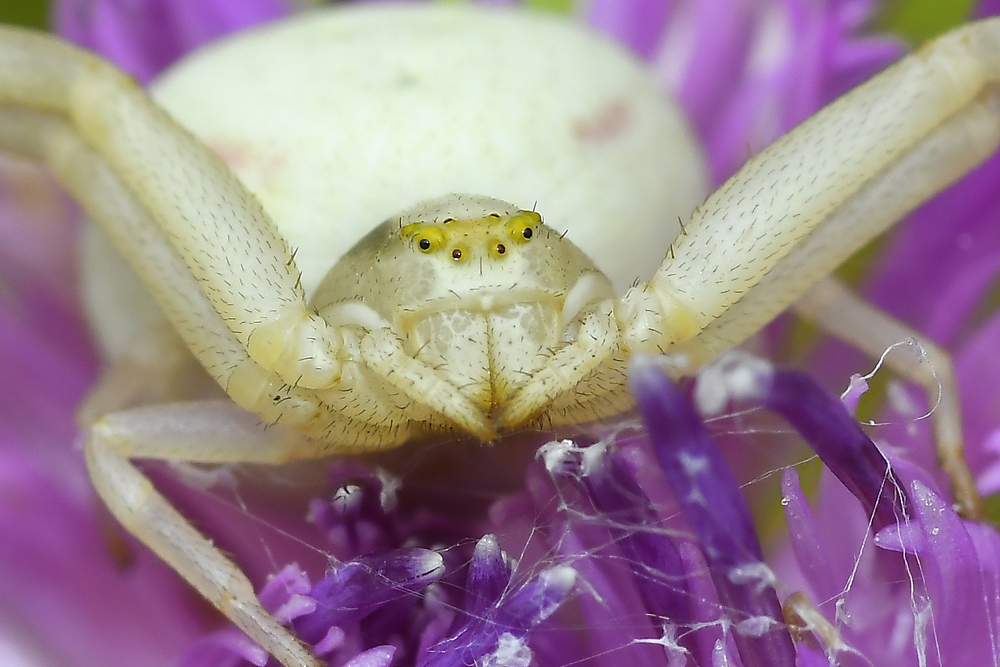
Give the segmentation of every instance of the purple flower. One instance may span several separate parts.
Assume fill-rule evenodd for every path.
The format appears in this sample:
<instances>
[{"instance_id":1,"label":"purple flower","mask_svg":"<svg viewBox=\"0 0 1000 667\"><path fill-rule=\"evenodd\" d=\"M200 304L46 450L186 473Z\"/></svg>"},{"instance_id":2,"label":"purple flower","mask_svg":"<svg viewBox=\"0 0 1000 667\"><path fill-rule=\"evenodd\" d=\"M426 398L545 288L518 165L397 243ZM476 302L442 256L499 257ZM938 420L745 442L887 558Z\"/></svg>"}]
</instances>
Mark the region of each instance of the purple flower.
<instances>
[{"instance_id":1,"label":"purple flower","mask_svg":"<svg viewBox=\"0 0 1000 667\"><path fill-rule=\"evenodd\" d=\"M711 365L698 379L674 386L649 359L635 360L631 381L642 414L592 428L572 441L546 443L517 488L502 495L437 483L432 476L401 476L355 461L337 461L308 499L283 492L261 497L243 480L229 494L205 495L156 470L159 485L262 585L259 595L266 607L335 665L788 665L992 665L1000 651L1000 542L991 526L963 521L948 507L928 440L908 414L891 416L901 426L878 429L878 448L836 399L807 376L735 355ZM75 441L73 410L98 369L74 296L71 250L76 213L56 188L23 165L0 164L0 359L8 388L0 402L0 662L30 665L264 665L268 655L208 608L173 573L118 529L90 492ZM861 36L876 0L672 0L594 0L582 17L631 46L685 105L707 149L716 183L781 133L903 52L896 40ZM984 493L1000 488L1000 435L994 410L1000 392L993 351L1000 321L982 309L1000 265L998 162L994 160L914 215L888 245L869 282L872 298L952 349L963 395L969 457ZM62 0L53 12L59 33L104 54L145 82L189 49L219 36L290 12L281 0ZM731 448L731 432L767 429L765 412L778 415L807 441L825 465L817 482L802 486L795 466L781 469L780 502L746 502L761 489L778 490L777 479L756 481L749 455ZM863 364L831 351L812 365L839 385ZM783 508L786 529L761 530ZM777 444L749 434L757 450ZM981 13L1000 12L1000 2L986 1ZM781 467L773 458L761 468L768 474Z\"/></svg>"},{"instance_id":2,"label":"purple flower","mask_svg":"<svg viewBox=\"0 0 1000 667\"><path fill-rule=\"evenodd\" d=\"M243 2L219 0L61 0L54 3L53 14L56 31L69 40L96 51L115 63L144 83L148 83L161 71L185 54L199 46L229 33L284 16L290 12L289 4L283 0L247 0Z\"/></svg>"}]
</instances>

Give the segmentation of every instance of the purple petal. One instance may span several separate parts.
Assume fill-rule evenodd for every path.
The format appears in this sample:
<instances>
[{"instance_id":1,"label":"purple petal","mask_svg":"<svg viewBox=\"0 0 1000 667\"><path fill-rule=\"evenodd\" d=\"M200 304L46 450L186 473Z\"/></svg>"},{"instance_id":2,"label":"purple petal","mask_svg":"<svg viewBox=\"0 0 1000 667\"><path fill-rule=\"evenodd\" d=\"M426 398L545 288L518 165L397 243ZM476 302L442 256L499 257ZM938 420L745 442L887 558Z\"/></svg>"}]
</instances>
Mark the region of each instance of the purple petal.
<instances>
[{"instance_id":1,"label":"purple petal","mask_svg":"<svg viewBox=\"0 0 1000 667\"><path fill-rule=\"evenodd\" d=\"M878 3L862 1L807 3L797 0L757 3L733 2L729 0L700 0L696 2L677 1L653 64L684 106L708 150L714 182L721 182L749 157L819 108L900 56L903 50L895 40L857 36Z\"/></svg>"},{"instance_id":2,"label":"purple petal","mask_svg":"<svg viewBox=\"0 0 1000 667\"><path fill-rule=\"evenodd\" d=\"M54 22L58 33L71 41L100 53L130 73L143 83L147 83L178 58L197 47L223 35L286 15L290 8L281 0L62 0L53 7Z\"/></svg>"},{"instance_id":3,"label":"purple petal","mask_svg":"<svg viewBox=\"0 0 1000 667\"><path fill-rule=\"evenodd\" d=\"M661 621L648 613L639 586L642 582L635 577L633 564L628 561L610 534L605 522L598 516L596 521L582 518L572 509L569 513L560 513L556 519L543 518L539 523L552 531L559 559L572 565L582 582L586 582L585 591L575 601L583 625L587 628L586 643L582 648L585 655L616 655L628 664L640 664L660 667L664 652L653 643L663 630ZM711 619L717 622L717 614Z\"/></svg>"},{"instance_id":4,"label":"purple petal","mask_svg":"<svg viewBox=\"0 0 1000 667\"><path fill-rule=\"evenodd\" d=\"M824 389L816 380L801 372L773 368L764 362L739 354L730 354L720 359L699 376L697 392L701 398L699 402L712 415L731 401L740 406L764 406L781 414L806 440L824 463L861 502L869 514L874 513L876 529L895 523L907 514L907 499L897 491L903 487L890 467L888 461L845 408L841 400Z\"/></svg>"},{"instance_id":5,"label":"purple petal","mask_svg":"<svg viewBox=\"0 0 1000 667\"><path fill-rule=\"evenodd\" d=\"M832 566L829 561L827 549L811 509L808 505L799 483L798 476L792 468L786 468L782 474L782 504L785 510L788 525L790 542L797 561L805 577L811 584L816 597L821 600L835 599L842 589L834 579Z\"/></svg>"},{"instance_id":6,"label":"purple petal","mask_svg":"<svg viewBox=\"0 0 1000 667\"><path fill-rule=\"evenodd\" d=\"M876 516L876 528L899 520L907 511L904 498L897 494L897 489L902 488L888 464L887 460L844 407L840 399L829 393L812 378L800 371L776 370L772 378L770 389L764 397L764 404L783 415L808 442L824 463L863 504L867 512Z\"/></svg>"},{"instance_id":7,"label":"purple petal","mask_svg":"<svg viewBox=\"0 0 1000 667\"><path fill-rule=\"evenodd\" d=\"M924 537L924 549L918 551L921 574L930 597L936 633L935 641L940 641L942 650L957 664L975 664L974 656L988 656L992 649L990 617L985 606L985 594L981 569L975 545L963 522L955 513L950 505L919 481L913 481L911 488L916 517Z\"/></svg>"},{"instance_id":8,"label":"purple petal","mask_svg":"<svg viewBox=\"0 0 1000 667\"><path fill-rule=\"evenodd\" d=\"M296 620L294 627L303 640L313 644L321 640L332 626L358 622L389 601L424 588L441 577L444 572L444 563L440 554L424 549L405 549L382 555L370 556L339 565L314 586L309 595L317 601L317 610Z\"/></svg>"},{"instance_id":9,"label":"purple petal","mask_svg":"<svg viewBox=\"0 0 1000 667\"><path fill-rule=\"evenodd\" d=\"M178 667L239 667L245 662L258 667L262 667L268 662L269 654L262 647L240 631L234 628L226 631L216 632L201 638L192 644L178 662Z\"/></svg>"},{"instance_id":10,"label":"purple petal","mask_svg":"<svg viewBox=\"0 0 1000 667\"><path fill-rule=\"evenodd\" d=\"M292 563L287 565L276 574L270 578L258 594L258 599L269 611L274 611L288 604L295 599L308 594L311 588L308 576L297 564Z\"/></svg>"},{"instance_id":11,"label":"purple petal","mask_svg":"<svg viewBox=\"0 0 1000 667\"><path fill-rule=\"evenodd\" d=\"M736 630L734 638L744 665L795 665L795 653L790 638L781 621L781 610L771 580L772 575L765 566L750 514L737 482L697 414L679 390L646 358L634 358L630 368L629 385L636 398L656 454L680 504L686 520L702 547L723 606L734 616L731 620Z\"/></svg>"},{"instance_id":12,"label":"purple petal","mask_svg":"<svg viewBox=\"0 0 1000 667\"><path fill-rule=\"evenodd\" d=\"M65 476L57 465L46 466L36 450L30 455L17 451L18 441L0 430L0 478L0 599L5 602L0 617L9 628L30 628L31 633L23 636L29 647L36 648L54 664L81 667L100 664L137 664L145 660L174 659L203 630L195 609L189 607L190 589L149 553L134 554L134 545L117 532L117 526L101 523L83 479ZM116 562L114 556L132 558L132 563ZM130 662L120 661L121 656L130 656Z\"/></svg>"},{"instance_id":13,"label":"purple petal","mask_svg":"<svg viewBox=\"0 0 1000 667\"><path fill-rule=\"evenodd\" d=\"M799 667L837 667L837 663L832 660L822 653L815 651L804 645L797 645L797 653L799 661Z\"/></svg>"},{"instance_id":14,"label":"purple petal","mask_svg":"<svg viewBox=\"0 0 1000 667\"><path fill-rule=\"evenodd\" d=\"M263 648L235 627L229 626L198 639L188 648L178 662L179 667L222 667L230 665L236 667L244 661L260 666L267 663L269 655ZM308 576L293 562L271 577L258 594L258 599L267 610L273 613L280 622L285 623L314 610L316 606L316 601L306 595L310 589Z\"/></svg>"},{"instance_id":15,"label":"purple petal","mask_svg":"<svg viewBox=\"0 0 1000 667\"><path fill-rule=\"evenodd\" d=\"M638 588L648 610L659 617L668 618L673 622L685 624L691 621L690 596L685 585L687 575L676 547L665 531L663 520L653 512L651 502L628 469L623 465L620 454L601 445L595 445L588 448L557 452L550 446L546 451L547 469L558 469L558 474L579 480L596 514L591 520L607 526L614 543L620 548L636 579ZM565 459L556 466L547 459L555 453Z\"/></svg>"},{"instance_id":16,"label":"purple petal","mask_svg":"<svg viewBox=\"0 0 1000 667\"><path fill-rule=\"evenodd\" d=\"M396 648L389 646L380 646L368 650L356 656L350 660L344 663L343 667L390 667Z\"/></svg>"},{"instance_id":17,"label":"purple petal","mask_svg":"<svg viewBox=\"0 0 1000 667\"><path fill-rule=\"evenodd\" d=\"M569 566L559 566L543 571L499 604L492 622L523 638L528 631L551 616L564 601L572 590L576 581L576 573Z\"/></svg>"},{"instance_id":18,"label":"purple petal","mask_svg":"<svg viewBox=\"0 0 1000 667\"><path fill-rule=\"evenodd\" d=\"M604 464L583 479L594 500L596 508L612 520L612 532L641 583L640 590L647 607L652 613L679 623L691 623L690 595L685 586L687 576L680 556L673 542L662 530L662 521L650 509L650 502L633 478L627 474L614 455L604 457Z\"/></svg>"},{"instance_id":19,"label":"purple petal","mask_svg":"<svg viewBox=\"0 0 1000 667\"><path fill-rule=\"evenodd\" d=\"M735 4L723 0L709 0L695 3L688 10L690 17L681 34L693 35L694 42L690 45L690 53L698 55L687 62L683 80L674 91L703 138L715 133L713 129L720 123L719 117L728 106L726 98L735 90L740 90L739 82L742 77L753 34L752 10L743 3ZM713 160L714 180L720 183L726 173L732 171L732 155L723 155L724 150L718 141L709 143L709 153ZM736 164L742 163L747 156L742 152ZM725 150L730 150L740 143L730 143ZM751 123L743 123L744 132ZM717 144L713 151L711 143Z\"/></svg>"},{"instance_id":20,"label":"purple petal","mask_svg":"<svg viewBox=\"0 0 1000 667\"><path fill-rule=\"evenodd\" d=\"M1000 202L995 195L1000 171L1000 155L975 170L961 181L919 209L893 238L889 247L876 266L877 273L868 290L869 296L896 316L919 325L921 330L940 343L950 344L966 325L982 291L990 285L1000 265Z\"/></svg>"},{"instance_id":21,"label":"purple petal","mask_svg":"<svg viewBox=\"0 0 1000 667\"><path fill-rule=\"evenodd\" d=\"M317 655L326 655L340 648L344 645L346 637L346 632L342 629L336 626L331 626L324 637L320 641L315 644L314 649Z\"/></svg>"},{"instance_id":22,"label":"purple petal","mask_svg":"<svg viewBox=\"0 0 1000 667\"><path fill-rule=\"evenodd\" d=\"M719 621L720 612L723 608L710 578L703 575L708 568L703 555L696 545L690 542L682 542L679 546L679 551L685 566L685 570L691 573L688 583L691 595L695 627L692 633L693 637L694 654L701 656L712 656L716 646L730 642L732 637Z\"/></svg>"},{"instance_id":23,"label":"purple petal","mask_svg":"<svg viewBox=\"0 0 1000 667\"><path fill-rule=\"evenodd\" d=\"M1000 0L981 0L976 7L975 16L978 18L983 18L1000 14Z\"/></svg>"},{"instance_id":24,"label":"purple petal","mask_svg":"<svg viewBox=\"0 0 1000 667\"><path fill-rule=\"evenodd\" d=\"M614 38L632 47L640 57L647 59L652 57L661 43L664 28L673 3L668 0L593 0L588 7L588 22Z\"/></svg>"}]
</instances>

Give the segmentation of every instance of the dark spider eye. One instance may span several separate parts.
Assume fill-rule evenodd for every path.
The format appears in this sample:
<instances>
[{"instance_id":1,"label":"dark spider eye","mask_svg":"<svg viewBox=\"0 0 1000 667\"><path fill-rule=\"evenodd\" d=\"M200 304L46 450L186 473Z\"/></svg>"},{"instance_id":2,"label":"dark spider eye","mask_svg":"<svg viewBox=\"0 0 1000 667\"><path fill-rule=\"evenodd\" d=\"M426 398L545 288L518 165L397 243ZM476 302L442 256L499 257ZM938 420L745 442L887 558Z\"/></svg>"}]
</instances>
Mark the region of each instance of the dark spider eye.
<instances>
[{"instance_id":1,"label":"dark spider eye","mask_svg":"<svg viewBox=\"0 0 1000 667\"><path fill-rule=\"evenodd\" d=\"M503 234L505 238L515 244L522 244L530 241L535 234L535 226L541 224L541 217L536 213L529 211L520 211L519 213L509 218L503 225Z\"/></svg>"},{"instance_id":2,"label":"dark spider eye","mask_svg":"<svg viewBox=\"0 0 1000 667\"><path fill-rule=\"evenodd\" d=\"M454 249L452 253L452 257L456 260L460 260L462 257L462 251L459 249Z\"/></svg>"},{"instance_id":3,"label":"dark spider eye","mask_svg":"<svg viewBox=\"0 0 1000 667\"><path fill-rule=\"evenodd\" d=\"M501 255L505 254L506 249L504 245L499 243L496 246L496 252Z\"/></svg>"},{"instance_id":4,"label":"dark spider eye","mask_svg":"<svg viewBox=\"0 0 1000 667\"><path fill-rule=\"evenodd\" d=\"M420 249L425 251L430 249L431 243L429 239L424 238L419 240L418 245Z\"/></svg>"}]
</instances>

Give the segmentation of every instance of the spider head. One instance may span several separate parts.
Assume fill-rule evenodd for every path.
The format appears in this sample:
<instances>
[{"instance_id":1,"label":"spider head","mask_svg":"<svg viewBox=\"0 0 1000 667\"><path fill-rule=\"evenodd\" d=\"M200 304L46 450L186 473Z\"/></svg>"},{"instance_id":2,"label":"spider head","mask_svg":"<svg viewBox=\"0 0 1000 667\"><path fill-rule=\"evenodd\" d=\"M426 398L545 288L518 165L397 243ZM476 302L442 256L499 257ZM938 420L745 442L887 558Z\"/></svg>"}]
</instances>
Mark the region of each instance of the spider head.
<instances>
[{"instance_id":1,"label":"spider head","mask_svg":"<svg viewBox=\"0 0 1000 667\"><path fill-rule=\"evenodd\" d=\"M545 225L539 214L489 197L454 195L424 202L381 224L353 248L327 275L311 303L330 323L356 325L362 328L387 326L400 338L407 352L478 405L486 415L499 415L506 404L557 352L574 339L588 313L614 295L610 282L584 253L561 234ZM374 314L359 318L361 312Z\"/></svg>"},{"instance_id":2,"label":"spider head","mask_svg":"<svg viewBox=\"0 0 1000 667\"><path fill-rule=\"evenodd\" d=\"M473 311L484 314L515 304L543 304L556 315L552 327L559 329L567 324L559 320L565 298L584 274L599 274L603 285L608 282L589 258L563 235L544 224L539 214L494 198L468 195L451 195L423 202L376 227L339 261L326 277L313 297L312 305L319 311L332 304L358 300L378 312L383 319L404 330L413 319L444 311ZM552 335L558 340L561 331Z\"/></svg>"},{"instance_id":3,"label":"spider head","mask_svg":"<svg viewBox=\"0 0 1000 667\"><path fill-rule=\"evenodd\" d=\"M588 257L561 234L544 224L539 214L494 198L468 195L450 195L419 204L386 223L376 232L369 249L360 251L359 257L375 258L378 266L365 269L364 274L378 282L378 289L383 295L388 284L395 283L392 295L385 294L393 309L420 310L427 306L436 311L444 308L473 309L487 312L499 304L563 298L582 273L598 271Z\"/></svg>"}]
</instances>

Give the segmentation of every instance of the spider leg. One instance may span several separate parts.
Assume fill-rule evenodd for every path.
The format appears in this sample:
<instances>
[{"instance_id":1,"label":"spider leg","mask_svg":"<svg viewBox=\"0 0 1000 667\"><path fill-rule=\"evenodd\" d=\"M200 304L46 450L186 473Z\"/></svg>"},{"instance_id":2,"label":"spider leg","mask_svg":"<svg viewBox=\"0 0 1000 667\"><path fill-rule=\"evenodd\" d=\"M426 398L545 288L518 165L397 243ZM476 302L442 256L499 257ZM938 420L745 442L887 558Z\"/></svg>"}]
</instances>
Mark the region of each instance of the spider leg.
<instances>
[{"instance_id":1,"label":"spider leg","mask_svg":"<svg viewBox=\"0 0 1000 667\"><path fill-rule=\"evenodd\" d=\"M937 39L820 111L754 157L701 206L651 282L628 291L619 307L625 347L631 351L669 351L687 355L694 366L701 364L756 332L853 253L923 201L948 186L995 152L1000 140L1000 18L966 26Z\"/></svg>"},{"instance_id":2,"label":"spider leg","mask_svg":"<svg viewBox=\"0 0 1000 667\"><path fill-rule=\"evenodd\" d=\"M245 348L217 314L199 284L170 246L164 243L151 217L99 155L89 148L63 119L54 114L0 105L0 148L42 162L75 199L108 235L122 254L133 259L132 266L184 341L209 373L238 403L273 420L277 417L267 403L272 385L281 385L280 379L253 362ZM300 417L306 420L320 404L303 390L296 390L299 399L305 406ZM292 419L291 414L284 414L286 423Z\"/></svg>"},{"instance_id":3,"label":"spider leg","mask_svg":"<svg viewBox=\"0 0 1000 667\"><path fill-rule=\"evenodd\" d=\"M612 359L613 354L618 350L618 324L615 318L612 299L597 304L596 310L585 317L573 341L548 358L542 366L534 371L529 381L516 392L507 403L499 418L501 426L514 427L529 420L567 391L576 389L580 382L604 363Z\"/></svg>"},{"instance_id":4,"label":"spider leg","mask_svg":"<svg viewBox=\"0 0 1000 667\"><path fill-rule=\"evenodd\" d=\"M392 331L383 328L373 330L363 337L361 344L361 355L367 367L378 374L383 380L418 404L430 408L486 443L496 438L496 430L483 413L468 397L464 395L441 373L407 353L402 342Z\"/></svg>"},{"instance_id":5,"label":"spider leg","mask_svg":"<svg viewBox=\"0 0 1000 667\"><path fill-rule=\"evenodd\" d=\"M923 387L932 410L931 417L938 460L949 480L956 507L963 517L972 520L983 520L983 507L975 482L964 455L960 405L953 366L948 353L901 322L857 296L837 280L829 278L820 282L796 303L795 309L823 329L875 358L881 356L885 350L902 341L915 340L920 348L919 356L908 354L891 354L885 357L886 363L897 373Z\"/></svg>"},{"instance_id":6,"label":"spider leg","mask_svg":"<svg viewBox=\"0 0 1000 667\"><path fill-rule=\"evenodd\" d=\"M61 117L50 113L0 105L0 149L42 162L109 237L122 255L132 259L131 266L198 361L223 389L241 406L258 414L267 422L299 427L305 434L322 441L335 433L337 446L322 447L327 453L356 451L397 444L407 438L411 430L409 414L381 395L350 391L352 377L341 378L322 392L289 383L259 365L219 315L204 290L174 249L163 241L161 232L149 214L98 153L90 149ZM345 363L355 353L344 348L340 352ZM112 399L105 407L122 407ZM109 388L113 393L122 391L121 385Z\"/></svg>"},{"instance_id":7,"label":"spider leg","mask_svg":"<svg viewBox=\"0 0 1000 667\"><path fill-rule=\"evenodd\" d=\"M113 359L104 359L101 375L77 409L77 423L82 428L87 428L103 415L139 406L174 402L196 398L225 397L213 380L191 355L183 342L168 322L162 320L140 330Z\"/></svg>"},{"instance_id":8,"label":"spider leg","mask_svg":"<svg viewBox=\"0 0 1000 667\"><path fill-rule=\"evenodd\" d=\"M86 461L93 485L116 518L233 622L287 667L322 667L323 663L259 604L251 584L239 567L203 536L154 488L149 479L130 462L130 457L205 462L246 462L276 464L304 456L303 439L283 429L264 429L256 417L225 401L141 408L104 417L91 428L85 446Z\"/></svg>"},{"instance_id":9,"label":"spider leg","mask_svg":"<svg viewBox=\"0 0 1000 667\"><path fill-rule=\"evenodd\" d=\"M0 38L0 104L61 120L69 132L94 152L150 216L162 238L196 280L203 297L257 366L288 384L308 388L327 388L336 382L341 370L340 337L325 321L308 311L292 254L266 213L216 156L154 104L129 77L95 56L49 36L10 27L1 27ZM13 139L10 145L30 143L40 135L30 135L27 141Z\"/></svg>"}]
</instances>

